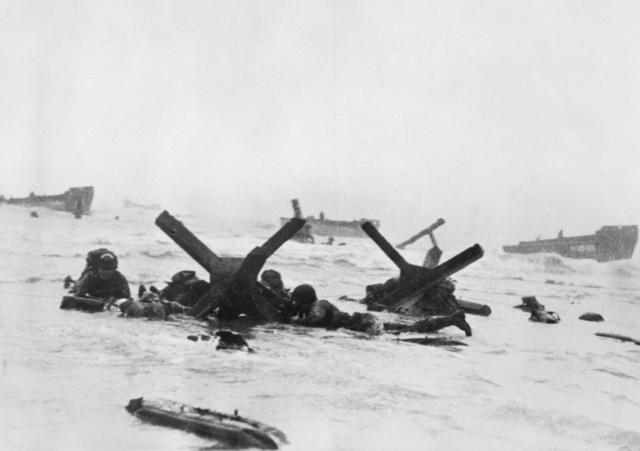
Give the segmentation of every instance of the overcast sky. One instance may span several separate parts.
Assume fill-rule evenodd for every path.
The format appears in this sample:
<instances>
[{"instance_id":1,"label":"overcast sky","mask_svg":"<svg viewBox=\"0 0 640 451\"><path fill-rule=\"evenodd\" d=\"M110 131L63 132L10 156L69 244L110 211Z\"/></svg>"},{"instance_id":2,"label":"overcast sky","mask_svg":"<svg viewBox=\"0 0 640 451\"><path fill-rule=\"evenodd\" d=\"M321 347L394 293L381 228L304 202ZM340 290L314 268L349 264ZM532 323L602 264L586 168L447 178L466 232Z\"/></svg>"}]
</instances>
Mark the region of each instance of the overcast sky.
<instances>
[{"instance_id":1,"label":"overcast sky","mask_svg":"<svg viewBox=\"0 0 640 451\"><path fill-rule=\"evenodd\" d=\"M640 1L570 1L320 1L207 1L0 0L0 195L57 194L72 186L93 185L96 189L95 208L120 207L124 198L171 208L192 208L199 204L224 216L254 216L263 221L291 215L290 199L299 198L305 215L324 213L334 219L378 218L387 233L413 234L441 217L447 221L446 232L472 242L506 244L542 236L590 234L603 225L640 224Z\"/></svg>"}]
</instances>

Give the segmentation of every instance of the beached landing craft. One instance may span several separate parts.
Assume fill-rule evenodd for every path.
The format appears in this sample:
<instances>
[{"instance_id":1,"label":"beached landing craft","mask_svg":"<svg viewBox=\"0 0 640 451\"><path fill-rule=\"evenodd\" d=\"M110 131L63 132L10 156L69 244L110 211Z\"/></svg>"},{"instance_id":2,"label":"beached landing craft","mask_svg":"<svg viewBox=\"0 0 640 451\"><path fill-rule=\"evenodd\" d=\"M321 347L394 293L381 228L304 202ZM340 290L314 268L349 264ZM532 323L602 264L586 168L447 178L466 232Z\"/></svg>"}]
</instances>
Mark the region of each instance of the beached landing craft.
<instances>
[{"instance_id":1,"label":"beached landing craft","mask_svg":"<svg viewBox=\"0 0 640 451\"><path fill-rule=\"evenodd\" d=\"M126 410L142 420L156 424L176 428L202 436L214 439L227 449L277 449L282 445L288 443L285 434L273 427L236 415L228 415L163 399L154 399L138 398L130 400Z\"/></svg>"},{"instance_id":2,"label":"beached landing craft","mask_svg":"<svg viewBox=\"0 0 640 451\"><path fill-rule=\"evenodd\" d=\"M317 219L313 216L309 216L304 218L310 228L310 232L315 235L331 237L366 237L366 234L361 230L361 225L368 222L379 228L380 226L380 220L364 219L350 221L332 220L324 218L324 213L320 213L320 217ZM295 217L301 218L301 215L298 200L294 199L292 203L294 210ZM285 225L291 218L281 218L281 225Z\"/></svg>"},{"instance_id":3,"label":"beached landing craft","mask_svg":"<svg viewBox=\"0 0 640 451\"><path fill-rule=\"evenodd\" d=\"M0 195L0 203L6 202L7 204L34 207L44 207L56 210L71 212L78 218L89 213L94 195L94 188L90 186L88 187L77 187L71 188L62 194L56 195L36 195L32 192L29 197L23 198L12 198L6 199Z\"/></svg>"},{"instance_id":4,"label":"beached landing craft","mask_svg":"<svg viewBox=\"0 0 640 451\"><path fill-rule=\"evenodd\" d=\"M578 259L592 259L602 262L626 259L631 259L638 240L638 226L603 226L593 235L570 237L564 237L561 231L556 239L539 239L535 241L523 241L516 245L508 245L503 247L504 252L526 254L547 252L556 253L564 257Z\"/></svg>"}]
</instances>

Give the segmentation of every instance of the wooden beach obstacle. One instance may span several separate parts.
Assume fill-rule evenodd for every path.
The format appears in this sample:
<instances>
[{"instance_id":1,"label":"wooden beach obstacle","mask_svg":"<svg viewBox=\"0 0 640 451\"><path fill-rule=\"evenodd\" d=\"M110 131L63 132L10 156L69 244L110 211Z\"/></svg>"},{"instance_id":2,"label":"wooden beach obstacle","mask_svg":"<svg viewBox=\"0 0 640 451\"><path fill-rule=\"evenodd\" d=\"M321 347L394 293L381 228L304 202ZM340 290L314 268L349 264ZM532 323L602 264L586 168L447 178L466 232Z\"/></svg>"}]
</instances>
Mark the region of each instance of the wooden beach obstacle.
<instances>
[{"instance_id":1,"label":"wooden beach obstacle","mask_svg":"<svg viewBox=\"0 0 640 451\"><path fill-rule=\"evenodd\" d=\"M390 312L399 312L411 310L412 305L419 303L429 288L461 270L481 258L484 254L482 247L476 244L434 268L427 268L415 265L409 264L381 234L372 223L368 222L361 225L363 230L393 262L400 270L400 274L396 288L375 302L384 305Z\"/></svg>"},{"instance_id":2,"label":"wooden beach obstacle","mask_svg":"<svg viewBox=\"0 0 640 451\"><path fill-rule=\"evenodd\" d=\"M305 223L305 224L291 239L298 242L303 243L308 243L315 244L315 240L311 232L311 226ZM294 212L294 217L299 219L303 219L301 210L298 199L294 199L291 201Z\"/></svg>"},{"instance_id":3,"label":"wooden beach obstacle","mask_svg":"<svg viewBox=\"0 0 640 451\"><path fill-rule=\"evenodd\" d=\"M201 318L217 309L219 318L231 318L244 314L253 318L263 320L281 320L287 313L288 301L257 281L258 276L268 258L274 253L288 240L304 227L306 221L299 218L293 218L261 246L255 248L244 258L220 257L212 251L180 222L166 211L162 211L154 223L191 257L210 274L210 289L192 308L188 313L195 318Z\"/></svg>"},{"instance_id":4,"label":"wooden beach obstacle","mask_svg":"<svg viewBox=\"0 0 640 451\"><path fill-rule=\"evenodd\" d=\"M415 242L424 236L429 234L433 247L428 251L422 266L428 268L433 268L437 266L442 255L442 251L438 246L435 238L434 231L445 223L444 219L440 218L433 224L407 240L397 245L396 248L403 250L406 246Z\"/></svg>"},{"instance_id":5,"label":"wooden beach obstacle","mask_svg":"<svg viewBox=\"0 0 640 451\"><path fill-rule=\"evenodd\" d=\"M433 247L429 249L423 262L422 267L432 269L437 267L442 256L443 252L438 246L434 233L436 229L445 224L444 219L440 218L430 226L407 240L397 245L396 248L401 249L405 249L405 247L415 242L424 236L428 235L430 237ZM490 307L488 305L457 299L458 303L461 309L467 313L482 316L490 316L492 312Z\"/></svg>"}]
</instances>

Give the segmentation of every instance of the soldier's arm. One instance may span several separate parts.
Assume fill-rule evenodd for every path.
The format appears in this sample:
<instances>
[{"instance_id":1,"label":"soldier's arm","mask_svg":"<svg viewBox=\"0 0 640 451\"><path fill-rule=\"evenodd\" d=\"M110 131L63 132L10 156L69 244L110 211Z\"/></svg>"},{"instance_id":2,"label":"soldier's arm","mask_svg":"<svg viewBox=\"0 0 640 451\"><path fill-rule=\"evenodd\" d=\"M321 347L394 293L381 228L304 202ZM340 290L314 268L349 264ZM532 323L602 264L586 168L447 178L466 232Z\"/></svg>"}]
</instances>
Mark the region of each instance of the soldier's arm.
<instances>
[{"instance_id":1,"label":"soldier's arm","mask_svg":"<svg viewBox=\"0 0 640 451\"><path fill-rule=\"evenodd\" d=\"M89 279L90 275L91 274L87 273L81 277L78 281L76 287L76 294L80 297L87 296L89 289Z\"/></svg>"},{"instance_id":2,"label":"soldier's arm","mask_svg":"<svg viewBox=\"0 0 640 451\"><path fill-rule=\"evenodd\" d=\"M300 318L294 322L297 324L302 325L310 327L316 327L321 326L326 316L327 312L324 303L315 302L312 307L309 313L304 318Z\"/></svg>"}]
</instances>

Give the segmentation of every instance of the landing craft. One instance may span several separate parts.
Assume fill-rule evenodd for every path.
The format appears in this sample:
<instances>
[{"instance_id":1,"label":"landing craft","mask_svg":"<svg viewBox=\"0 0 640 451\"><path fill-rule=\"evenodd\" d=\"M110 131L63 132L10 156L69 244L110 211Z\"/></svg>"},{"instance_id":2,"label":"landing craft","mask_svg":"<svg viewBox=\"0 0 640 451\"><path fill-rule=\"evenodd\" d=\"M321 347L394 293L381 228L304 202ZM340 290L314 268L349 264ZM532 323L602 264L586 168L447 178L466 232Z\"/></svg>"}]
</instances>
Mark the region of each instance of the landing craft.
<instances>
[{"instance_id":1,"label":"landing craft","mask_svg":"<svg viewBox=\"0 0 640 451\"><path fill-rule=\"evenodd\" d=\"M4 202L8 204L33 207L37 206L74 213L76 218L89 214L94 195L94 188L90 186L88 187L75 187L68 189L65 193L57 195L36 195L32 192L29 197L23 198L13 198L5 199L4 196L0 196L0 203Z\"/></svg>"},{"instance_id":2,"label":"landing craft","mask_svg":"<svg viewBox=\"0 0 640 451\"><path fill-rule=\"evenodd\" d=\"M362 224L369 222L373 224L376 228L380 228L380 221L372 219L364 219L348 221L338 220L332 220L325 218L324 213L320 213L318 220L313 216L302 218L300 207L297 199L293 199L292 202L295 217L307 220L306 224L309 228L310 233L318 236L337 237L368 237L361 228ZM290 218L281 218L281 226L289 222Z\"/></svg>"},{"instance_id":3,"label":"landing craft","mask_svg":"<svg viewBox=\"0 0 640 451\"><path fill-rule=\"evenodd\" d=\"M523 241L516 245L508 245L503 247L504 252L525 254L546 252L551 253L556 253L564 257L576 259L592 259L602 262L628 259L632 258L638 239L638 226L603 226L593 235L570 237L564 237L561 230L556 239L539 239L535 241Z\"/></svg>"}]
</instances>

